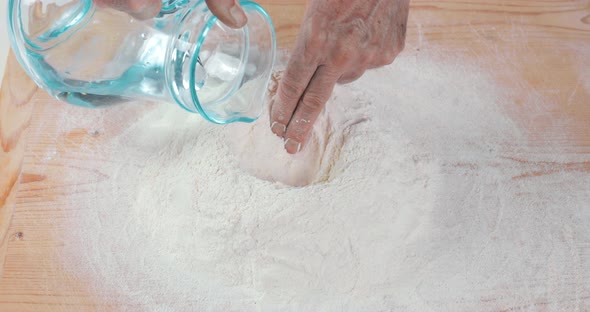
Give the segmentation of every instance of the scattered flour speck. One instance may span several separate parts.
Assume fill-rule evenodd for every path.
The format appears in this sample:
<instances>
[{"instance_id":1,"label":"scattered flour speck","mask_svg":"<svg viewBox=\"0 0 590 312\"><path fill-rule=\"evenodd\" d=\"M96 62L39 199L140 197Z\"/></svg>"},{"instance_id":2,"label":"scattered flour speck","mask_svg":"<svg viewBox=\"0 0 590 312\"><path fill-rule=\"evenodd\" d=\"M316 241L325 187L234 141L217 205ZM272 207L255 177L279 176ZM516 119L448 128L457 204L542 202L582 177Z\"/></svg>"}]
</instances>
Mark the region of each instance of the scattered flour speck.
<instances>
[{"instance_id":1,"label":"scattered flour speck","mask_svg":"<svg viewBox=\"0 0 590 312\"><path fill-rule=\"evenodd\" d=\"M589 238L590 213L579 204L590 200L588 192L578 185L590 185L590 179L582 174L560 172L533 180L514 178L536 168L534 163L523 165L510 148L525 139L501 108L506 99L490 78L473 66L439 63L406 55L387 68L371 71L357 82L337 87L313 132L311 141L300 155L290 156L283 151L281 141L270 133L267 114L254 124L212 125L171 105L157 105L110 143L103 173L111 178L97 185L95 199L82 202L73 195L69 201L84 208L71 214L69 222L78 224L65 248L64 264L74 269L95 292L111 300L133 304L146 311L365 311L492 310L508 306L533 304L539 298L551 304L552 292L571 297L573 304L589 293L590 267L587 256L581 258L578 244ZM565 284L564 276L580 276L576 282ZM533 279L541 282L532 285L521 282ZM554 191L568 188L567 194Z\"/></svg>"}]
</instances>

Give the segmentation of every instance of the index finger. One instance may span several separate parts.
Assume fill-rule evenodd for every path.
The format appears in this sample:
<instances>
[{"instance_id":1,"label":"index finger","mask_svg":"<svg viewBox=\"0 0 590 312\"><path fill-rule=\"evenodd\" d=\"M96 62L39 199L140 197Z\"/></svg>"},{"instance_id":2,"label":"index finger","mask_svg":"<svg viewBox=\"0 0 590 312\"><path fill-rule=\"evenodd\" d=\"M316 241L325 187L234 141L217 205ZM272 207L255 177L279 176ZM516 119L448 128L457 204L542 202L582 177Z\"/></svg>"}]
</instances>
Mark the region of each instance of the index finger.
<instances>
[{"instance_id":1,"label":"index finger","mask_svg":"<svg viewBox=\"0 0 590 312\"><path fill-rule=\"evenodd\" d=\"M322 111L331 94L339 76L339 71L324 65L318 67L302 97L288 125L285 135L285 148L289 154L293 154L298 153L305 144L310 133L317 118Z\"/></svg>"},{"instance_id":2,"label":"index finger","mask_svg":"<svg viewBox=\"0 0 590 312\"><path fill-rule=\"evenodd\" d=\"M305 53L302 53L303 48L296 48L279 83L276 95L272 102L270 114L271 130L278 136L283 136L299 101L318 67L317 63L306 59Z\"/></svg>"}]
</instances>

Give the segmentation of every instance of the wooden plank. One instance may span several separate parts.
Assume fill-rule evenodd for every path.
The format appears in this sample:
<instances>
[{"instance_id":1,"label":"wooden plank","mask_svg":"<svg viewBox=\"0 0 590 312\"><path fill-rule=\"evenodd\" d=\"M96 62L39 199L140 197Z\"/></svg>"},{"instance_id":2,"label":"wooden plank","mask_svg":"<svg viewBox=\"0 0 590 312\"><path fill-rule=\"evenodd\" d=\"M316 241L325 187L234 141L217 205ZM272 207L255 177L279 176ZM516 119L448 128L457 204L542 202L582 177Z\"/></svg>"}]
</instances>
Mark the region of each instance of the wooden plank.
<instances>
[{"instance_id":1,"label":"wooden plank","mask_svg":"<svg viewBox=\"0 0 590 312\"><path fill-rule=\"evenodd\" d=\"M37 89L36 85L30 80L24 71L17 63L14 55L10 53L3 83L0 89L0 277L2 276L4 260L9 239L8 230L14 206L14 202L17 192L17 182L21 171L25 148L26 131L30 121L33 105L31 99Z\"/></svg>"},{"instance_id":2,"label":"wooden plank","mask_svg":"<svg viewBox=\"0 0 590 312\"><path fill-rule=\"evenodd\" d=\"M9 249L1 254L6 256L4 277L0 280L0 311L63 311L138 310L118 297L99 297L67 268L61 267L58 259L69 230L62 220L80 208L75 199L95 192L93 185L108 178L101 172L100 163L109 161L93 149L114 136L120 128L140 110L132 107L119 108L115 119L104 120L100 114L88 114L88 120L79 120L76 127L65 127L59 123L69 116L74 119L86 113L81 109L58 103L41 90L36 92L12 58L9 65L10 84L4 83L0 99L0 139L4 152L0 156L0 177L11 176L15 182L23 157L21 181L16 193L13 186L11 196L15 214L3 247ZM563 147L563 153L590 153L590 93L578 86L583 63L590 66L587 56L590 39L590 0L562 0L544 1L522 0L498 1L487 0L437 1L414 0L412 4L405 54L429 53L432 57L447 61L457 59L477 63L491 72L498 82L514 92L514 106L507 108L517 122L529 131L530 144ZM290 47L295 40L306 1L302 0L260 1L269 11L276 25L279 43L283 47ZM527 113L531 108L523 91L528 88L537 90L553 102L562 104L541 120ZM567 116L571 121L556 131L547 131L547 119L553 116ZM547 174L555 164L536 163L516 158L532 167L530 175ZM6 204L0 207L0 239L7 228L11 210ZM584 172L590 168L589 164L566 163L564 168ZM23 134L33 107L28 144L25 152ZM77 176L74 186L63 178L65 174ZM16 142L8 155L4 149L5 142ZM4 131L6 123L19 130ZM8 93L10 89L10 103L2 100ZM563 301L563 306L571 306L570 302ZM549 71L553 79L545 79ZM516 80L522 81L518 86L512 83Z\"/></svg>"},{"instance_id":3,"label":"wooden plank","mask_svg":"<svg viewBox=\"0 0 590 312\"><path fill-rule=\"evenodd\" d=\"M6 77L3 82L0 104L0 139L3 149L0 159L0 279L1 288L0 311L38 311L42 309L66 311L91 311L110 306L84 293L84 286L57 265L55 250L64 244L57 233L64 233L67 229L60 229L60 221L64 215L64 202L67 197L81 192L85 182L92 183L101 174L96 168L89 170L85 167L85 160L96 156L95 152L77 153L76 146L105 138L104 133L95 136L84 129L75 129L59 140L60 132L59 119L70 111L80 110L58 102L36 86L27 76L11 53L7 65ZM259 1L271 15L277 31L277 40L280 47L289 47L296 36L301 18L305 9L304 1ZM130 111L119 120L113 120L106 134L112 135L132 116L138 114L138 109L125 108ZM64 171L77 175L79 179L78 185L62 185L60 181ZM25 153L25 130L31 132L33 137ZM116 308L123 308L129 305L119 301ZM16 209L20 218L12 219L12 213ZM24 171L18 182L22 167ZM15 192L18 183L19 195ZM32 127L28 128L32 117ZM47 277L55 278L48 282ZM37 110L32 109L38 103ZM11 249L7 250L10 241Z\"/></svg>"}]
</instances>

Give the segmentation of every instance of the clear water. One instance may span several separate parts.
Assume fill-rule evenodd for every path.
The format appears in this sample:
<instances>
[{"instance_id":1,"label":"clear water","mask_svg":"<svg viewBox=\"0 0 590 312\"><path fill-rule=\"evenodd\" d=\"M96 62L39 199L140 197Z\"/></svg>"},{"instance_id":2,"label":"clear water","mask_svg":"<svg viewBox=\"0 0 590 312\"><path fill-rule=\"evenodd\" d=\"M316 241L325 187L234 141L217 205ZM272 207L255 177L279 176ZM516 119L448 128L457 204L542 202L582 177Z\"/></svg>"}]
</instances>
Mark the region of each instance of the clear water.
<instances>
[{"instance_id":1,"label":"clear water","mask_svg":"<svg viewBox=\"0 0 590 312\"><path fill-rule=\"evenodd\" d=\"M139 98L143 97L155 99L159 98L163 99L167 97L167 91L163 77L160 73L164 68L159 67L147 68L140 65L134 65L121 75L118 79L97 81L86 81L62 79L61 81L54 81L49 87L52 91L53 95L59 99L76 105L92 107L117 104L130 101L130 97Z\"/></svg>"},{"instance_id":2,"label":"clear water","mask_svg":"<svg viewBox=\"0 0 590 312\"><path fill-rule=\"evenodd\" d=\"M131 101L131 98L137 99L166 100L170 99L165 77L166 53L170 36L136 22L126 19L124 26L120 21L112 20L112 16L101 15L98 11L92 22L74 34L67 40L41 54L28 51L32 61L31 65L37 68L36 72L43 74L42 79L55 98L80 106L93 107L112 105ZM170 52L176 54L176 62L183 62L191 58L192 44L176 45L178 47ZM174 75L176 79L183 79L181 66L174 66L179 69ZM105 25L112 24L111 31L105 30ZM202 87L203 81L199 81L195 87ZM188 81L182 81L182 85L188 85ZM187 50L181 50L184 46Z\"/></svg>"},{"instance_id":3,"label":"clear water","mask_svg":"<svg viewBox=\"0 0 590 312\"><path fill-rule=\"evenodd\" d=\"M249 109L252 96L258 92L256 87L263 85L265 81L258 81L258 67L254 64L243 65L241 60L248 57L244 51L247 35L229 29L218 21L209 31L206 40L201 43L197 66L193 70L191 66L196 47L194 42L202 30L187 28L177 37L173 37L155 24L150 26L144 22L138 22L123 13L107 10L97 10L84 26L58 38L45 51L28 50L32 72L43 76L38 79L51 94L60 100L83 107L102 107L140 100L175 102L189 111L205 113L218 120L235 119ZM239 89L248 82L250 87L243 90ZM194 96L193 90L198 92L198 103ZM191 76L196 78L191 84ZM219 45L221 39L225 44Z\"/></svg>"}]
</instances>

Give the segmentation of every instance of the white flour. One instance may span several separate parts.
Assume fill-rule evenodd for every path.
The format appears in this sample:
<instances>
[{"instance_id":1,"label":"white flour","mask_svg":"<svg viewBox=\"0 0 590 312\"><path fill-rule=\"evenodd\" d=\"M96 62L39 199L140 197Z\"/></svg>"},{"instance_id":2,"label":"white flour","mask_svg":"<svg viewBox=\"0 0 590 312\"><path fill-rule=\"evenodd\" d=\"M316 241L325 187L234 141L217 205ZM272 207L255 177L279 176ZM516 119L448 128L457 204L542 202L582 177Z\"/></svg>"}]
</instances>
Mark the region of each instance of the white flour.
<instances>
[{"instance_id":1,"label":"white flour","mask_svg":"<svg viewBox=\"0 0 590 312\"><path fill-rule=\"evenodd\" d=\"M157 106L125 131L107 150L104 172L111 179L96 186L97 197L86 203L72 197L71 203L83 208L70 219L82 232L72 232L64 263L106 300L132 304L137 310L158 311L291 311L494 310L509 306L535 310L539 304L555 309L554 296L565 297L576 308L589 293L590 267L581 245L589 236L590 213L580 204L590 199L587 189L590 179L582 173L561 171L528 179L517 176L543 168L544 155L516 145L526 141L499 107L505 99L492 81L476 68L455 64L441 64L405 55L388 68L371 71L356 83L337 87L315 130L310 144L300 155L290 156L283 152L281 141L270 133L267 115L252 125L215 126L170 105ZM540 162L522 163L519 159L534 157Z\"/></svg>"}]
</instances>

